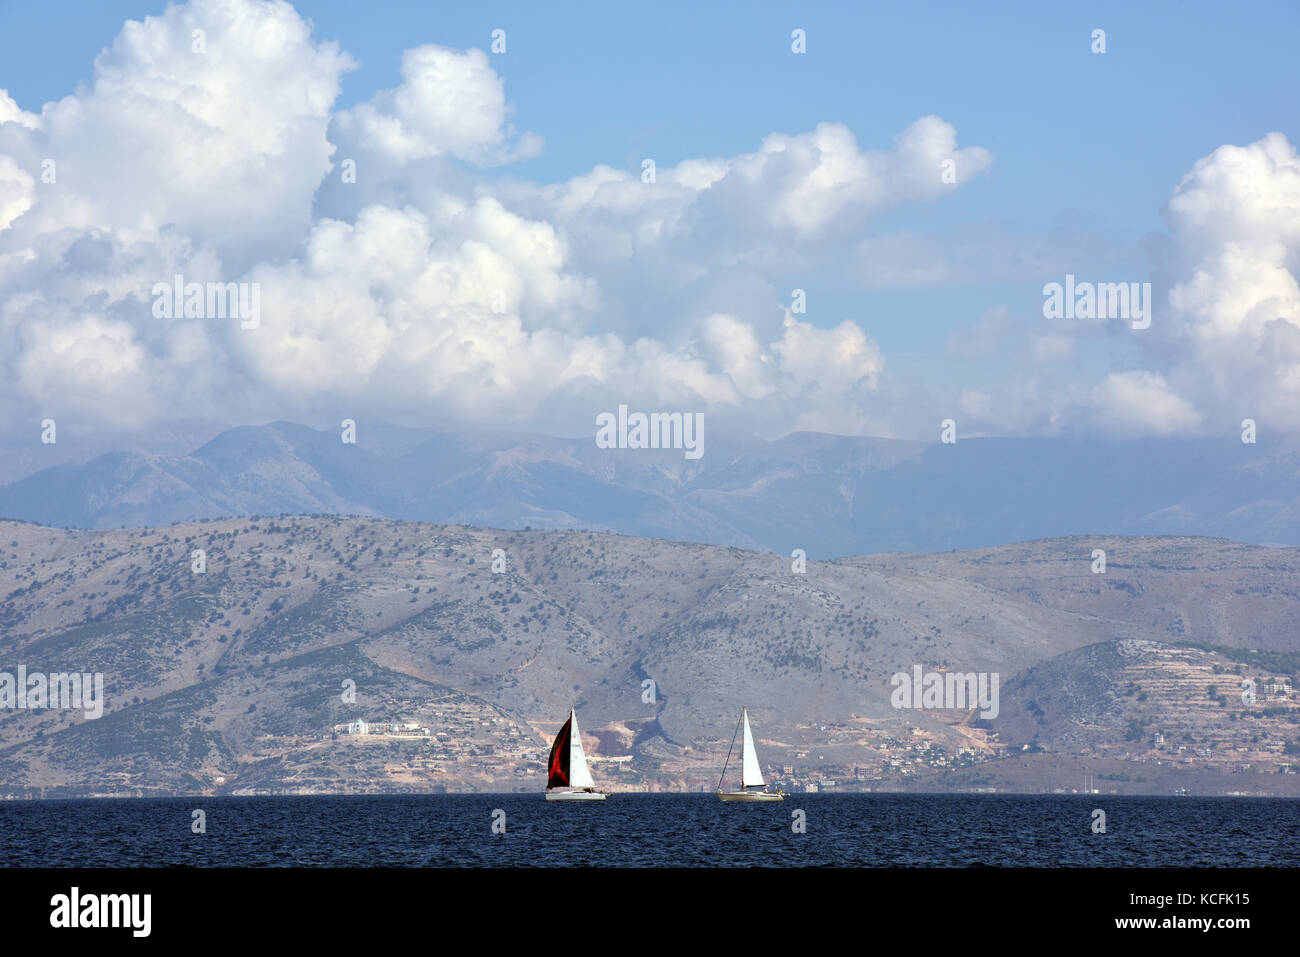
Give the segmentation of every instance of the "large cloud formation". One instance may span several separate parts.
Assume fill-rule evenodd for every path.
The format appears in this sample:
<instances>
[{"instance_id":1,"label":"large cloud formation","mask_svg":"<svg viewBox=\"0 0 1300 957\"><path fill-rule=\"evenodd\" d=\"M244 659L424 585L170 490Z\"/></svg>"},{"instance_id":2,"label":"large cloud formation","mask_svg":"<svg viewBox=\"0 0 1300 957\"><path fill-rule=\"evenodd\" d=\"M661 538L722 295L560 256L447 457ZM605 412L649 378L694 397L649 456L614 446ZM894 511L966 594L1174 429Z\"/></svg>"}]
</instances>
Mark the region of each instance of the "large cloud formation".
<instances>
[{"instance_id":1,"label":"large cloud formation","mask_svg":"<svg viewBox=\"0 0 1300 957\"><path fill-rule=\"evenodd\" d=\"M1300 423L1300 265L1300 156L1283 135L1275 132L1245 147L1223 146L1197 163L1177 187L1163 213L1182 252L1189 276L1173 286L1168 296L1176 331L1183 341L1176 369L1188 394L1207 407L1222 408L1227 418L1257 417L1279 425Z\"/></svg>"},{"instance_id":2,"label":"large cloud formation","mask_svg":"<svg viewBox=\"0 0 1300 957\"><path fill-rule=\"evenodd\" d=\"M0 341L5 342L0 407L9 423L58 414L124 428L173 417L250 421L310 415L374 416L413 424L455 420L581 432L616 403L704 411L766 435L798 428L891 434L900 420L882 352L856 321L809 322L773 277L859 265L878 213L902 204L931 204L978 178L994 161L982 147L958 147L956 129L936 116L920 117L884 148L863 148L850 128L830 121L803 132L770 134L750 153L630 172L601 165L561 183L535 183L493 170L538 154L542 137L517 130L505 87L486 52L422 45L403 53L400 84L348 109L335 109L342 76L356 65L344 50L313 38L309 26L287 2L194 0L125 27L96 60L91 84L33 114L0 91ZM1244 148L1225 147L1198 163L1170 200L1165 216L1189 269L1168 294L1179 336L1151 336L1177 361L1067 386L1068 401L1038 402L1030 377L1016 402L953 387L950 398L996 427L1040 427L1042 413L1132 431L1125 409L1144 405L1139 431L1181 432L1204 426L1204 404L1246 385L1269 411L1294 409L1300 393L1300 336L1296 315L1297 177L1295 148L1276 135ZM249 330L230 320L156 317L152 289L178 275L191 282L258 283L261 321ZM1060 361L1073 354L1069 337L1037 335L1031 360Z\"/></svg>"},{"instance_id":3,"label":"large cloud formation","mask_svg":"<svg viewBox=\"0 0 1300 957\"><path fill-rule=\"evenodd\" d=\"M9 421L58 413L130 428L167 415L251 421L320 411L420 422L454 419L584 429L597 409L624 402L718 412L786 428L882 428L871 401L884 365L880 352L852 321L827 330L782 312L783 299L756 277L764 262L806 253L888 204L941 197L938 163L955 155L972 173L991 162L984 150L956 150L953 128L931 116L903 132L892 150L862 151L846 127L828 123L801 135L771 135L753 155L683 162L650 181L605 167L556 185L485 179L474 171L536 154L541 138L515 132L502 81L485 53L426 45L405 51L401 84L347 110L334 111L341 76L355 63L333 44L315 42L302 18L286 2L196 0L126 26L96 61L92 84L34 114L0 96L0 333L6 342L3 406ZM191 282L258 283L261 320L253 330L228 320L159 318L150 291L178 275ZM681 309L650 316L633 305L648 282L667 295L682 289ZM728 285L743 287L736 311L716 308Z\"/></svg>"},{"instance_id":4,"label":"large cloud formation","mask_svg":"<svg viewBox=\"0 0 1300 957\"><path fill-rule=\"evenodd\" d=\"M1154 282L1151 328L1134 332L1128 322L1066 323L994 309L949 339L949 349L972 355L1015 354L1022 364L1017 380L987 391L967 390L954 405L967 416L972 430L1052 433L1081 428L1121 436L1232 434L1250 417L1268 434L1295 433L1300 426L1300 156L1281 133L1273 133L1245 146L1222 146L1195 164L1176 186L1161 212L1170 233L1162 254L1165 283ZM1089 340L1098 340L1118 353L1114 369L1091 381L1076 368Z\"/></svg>"}]
</instances>

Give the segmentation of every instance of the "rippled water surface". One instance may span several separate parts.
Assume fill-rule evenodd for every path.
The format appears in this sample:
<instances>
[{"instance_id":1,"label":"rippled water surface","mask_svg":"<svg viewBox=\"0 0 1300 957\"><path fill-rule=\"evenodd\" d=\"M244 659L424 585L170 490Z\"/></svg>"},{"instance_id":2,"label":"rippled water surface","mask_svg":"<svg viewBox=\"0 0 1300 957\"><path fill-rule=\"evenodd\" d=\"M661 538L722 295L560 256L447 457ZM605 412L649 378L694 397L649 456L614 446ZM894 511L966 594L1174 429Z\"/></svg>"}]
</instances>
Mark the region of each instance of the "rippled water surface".
<instances>
[{"instance_id":1,"label":"rippled water surface","mask_svg":"<svg viewBox=\"0 0 1300 957\"><path fill-rule=\"evenodd\" d=\"M0 863L9 866L449 866L933 866L1292 866L1300 864L1300 800L1051 796L790 795L783 804L722 804L712 795L615 795L603 803L548 803L539 795L466 795L151 799L0 802ZM190 831L195 808L206 813L206 834ZM1091 831L1095 807L1106 813L1106 834ZM505 834L493 834L494 811L504 811ZM792 830L801 810L806 833Z\"/></svg>"}]
</instances>

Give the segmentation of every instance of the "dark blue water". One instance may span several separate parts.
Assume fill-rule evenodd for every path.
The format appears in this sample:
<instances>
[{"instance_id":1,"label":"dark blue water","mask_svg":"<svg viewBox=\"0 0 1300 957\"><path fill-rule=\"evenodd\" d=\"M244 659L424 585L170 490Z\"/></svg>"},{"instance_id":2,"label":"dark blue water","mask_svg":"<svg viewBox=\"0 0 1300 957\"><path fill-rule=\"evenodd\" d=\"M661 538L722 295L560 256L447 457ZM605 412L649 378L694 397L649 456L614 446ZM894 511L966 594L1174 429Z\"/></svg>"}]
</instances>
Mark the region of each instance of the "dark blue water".
<instances>
[{"instance_id":1,"label":"dark blue water","mask_svg":"<svg viewBox=\"0 0 1300 957\"><path fill-rule=\"evenodd\" d=\"M602 803L546 803L540 795L474 795L210 798L0 802L0 862L7 866L584 866L1040 866L1300 866L1300 800L1054 796L793 795L776 804L724 804L707 795L616 795ZM1092 833L1092 809L1105 810L1107 834ZM192 810L206 812L206 834L191 833ZM505 811L505 834L493 834L493 811ZM792 831L795 810L805 812L806 834Z\"/></svg>"}]
</instances>

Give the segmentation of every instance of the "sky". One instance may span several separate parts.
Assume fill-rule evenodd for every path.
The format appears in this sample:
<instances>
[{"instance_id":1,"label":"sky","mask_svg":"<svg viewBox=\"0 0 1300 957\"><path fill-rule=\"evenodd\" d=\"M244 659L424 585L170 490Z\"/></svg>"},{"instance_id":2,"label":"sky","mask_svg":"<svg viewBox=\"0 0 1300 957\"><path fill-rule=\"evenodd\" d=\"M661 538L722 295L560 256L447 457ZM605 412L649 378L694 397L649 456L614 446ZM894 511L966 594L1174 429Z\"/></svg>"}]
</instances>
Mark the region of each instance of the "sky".
<instances>
[{"instance_id":1,"label":"sky","mask_svg":"<svg viewBox=\"0 0 1300 957\"><path fill-rule=\"evenodd\" d=\"M1300 114L1294 52L1300 17L1296 3L1004 4L669 4L621 9L605 4L266 3L238 0L37 5L0 1L0 410L6 431L32 431L45 416L127 430L177 416L241 423L369 417L415 425L470 423L582 435L607 408L702 411L722 426L773 437L796 429L934 439L946 417L965 434L1193 435L1233 432L1247 416L1280 433L1300 429ZM1150 327L1137 329L1127 316L1065 319L1044 315L1045 283L1151 283ZM257 327L224 317L158 317L156 288L179 273L188 281L256 283L260 295ZM804 30L806 53L792 51L793 30Z\"/></svg>"}]
</instances>

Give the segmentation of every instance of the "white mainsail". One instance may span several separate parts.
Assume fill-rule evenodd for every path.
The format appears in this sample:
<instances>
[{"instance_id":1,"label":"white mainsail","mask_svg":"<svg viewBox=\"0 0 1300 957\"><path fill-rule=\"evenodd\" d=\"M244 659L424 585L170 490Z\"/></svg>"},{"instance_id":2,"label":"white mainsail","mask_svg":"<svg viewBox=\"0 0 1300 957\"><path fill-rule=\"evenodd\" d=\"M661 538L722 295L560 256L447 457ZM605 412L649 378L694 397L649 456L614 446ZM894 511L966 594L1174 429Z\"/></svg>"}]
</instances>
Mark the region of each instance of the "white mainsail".
<instances>
[{"instance_id":1,"label":"white mainsail","mask_svg":"<svg viewBox=\"0 0 1300 957\"><path fill-rule=\"evenodd\" d=\"M588 767L583 750L575 711L571 708L571 727L569 781L572 788L593 788L595 784Z\"/></svg>"},{"instance_id":2,"label":"white mainsail","mask_svg":"<svg viewBox=\"0 0 1300 957\"><path fill-rule=\"evenodd\" d=\"M747 715L747 709L743 709L742 713L743 729L743 742L742 789L752 786L763 786L765 782L758 761Z\"/></svg>"}]
</instances>

